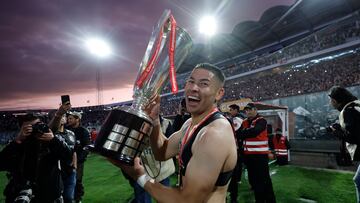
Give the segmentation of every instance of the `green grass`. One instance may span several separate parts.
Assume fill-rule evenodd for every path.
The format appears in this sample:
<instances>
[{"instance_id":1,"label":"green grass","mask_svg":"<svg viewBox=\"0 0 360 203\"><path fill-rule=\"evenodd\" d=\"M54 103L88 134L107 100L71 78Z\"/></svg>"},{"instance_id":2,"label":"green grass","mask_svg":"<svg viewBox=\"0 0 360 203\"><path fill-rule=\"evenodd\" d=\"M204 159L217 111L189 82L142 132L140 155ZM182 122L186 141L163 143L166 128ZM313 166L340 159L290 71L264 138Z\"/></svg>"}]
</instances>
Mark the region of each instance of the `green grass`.
<instances>
[{"instance_id":1,"label":"green grass","mask_svg":"<svg viewBox=\"0 0 360 203\"><path fill-rule=\"evenodd\" d=\"M272 167L271 171L276 173L272 176L272 180L276 197L278 203L293 203L300 202L299 198L311 199L321 203L346 203L355 202L355 189L352 180L353 173L343 173L335 171L308 169L292 166L287 166L283 167ZM100 156L92 154L88 159L85 166L84 185L85 183L85 196L83 202L88 203L98 203L102 202L111 203L126 203L131 199L133 192L127 181L122 175L119 169ZM243 176L242 182L239 188L239 202L254 202L253 193L249 189L247 181ZM0 191L3 191L7 181L5 176L5 172L0 172ZM0 195L0 202L4 202L4 197ZM174 183L176 177L172 177L172 183Z\"/></svg>"},{"instance_id":2,"label":"green grass","mask_svg":"<svg viewBox=\"0 0 360 203\"><path fill-rule=\"evenodd\" d=\"M334 171L324 170L308 169L292 166L284 166L280 167L276 166L271 168L271 172L277 172L271 176L275 194L276 196L277 202L292 203L301 202L298 198L302 198L314 200L320 203L345 203L356 202L355 188L352 179L353 174ZM249 190L248 182L243 178L239 190L239 202L250 202L254 201L253 194Z\"/></svg>"},{"instance_id":3,"label":"green grass","mask_svg":"<svg viewBox=\"0 0 360 203\"><path fill-rule=\"evenodd\" d=\"M99 202L120 203L127 202L133 196L133 191L128 182L121 173L120 169L114 166L104 158L97 155L91 154L86 162L84 174L84 185L86 194L84 198L83 202Z\"/></svg>"}]
</instances>

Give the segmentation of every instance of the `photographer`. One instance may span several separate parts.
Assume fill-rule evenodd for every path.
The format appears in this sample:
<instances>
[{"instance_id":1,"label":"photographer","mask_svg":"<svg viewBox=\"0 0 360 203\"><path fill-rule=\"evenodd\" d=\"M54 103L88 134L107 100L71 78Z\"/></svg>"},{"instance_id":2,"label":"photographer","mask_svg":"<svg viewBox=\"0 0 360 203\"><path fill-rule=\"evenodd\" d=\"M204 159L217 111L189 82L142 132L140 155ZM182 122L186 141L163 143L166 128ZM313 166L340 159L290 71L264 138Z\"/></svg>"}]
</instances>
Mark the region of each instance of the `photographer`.
<instances>
[{"instance_id":1,"label":"photographer","mask_svg":"<svg viewBox=\"0 0 360 203\"><path fill-rule=\"evenodd\" d=\"M19 125L21 126L20 131L14 141L8 144L0 153L0 171L4 170L10 172L10 180L4 191L6 198L6 202L14 202L15 199L21 199L25 202L44 202L48 203L55 202L62 202L62 183L59 165L59 161L71 159L71 150L61 137L55 136L45 123L41 122L39 118L32 114L27 114L20 119Z\"/></svg>"},{"instance_id":2,"label":"photographer","mask_svg":"<svg viewBox=\"0 0 360 203\"><path fill-rule=\"evenodd\" d=\"M359 100L347 90L344 88L339 86L335 86L330 89L329 97L331 105L340 112L339 116L339 120L340 124L333 124L330 128L335 136L346 142L346 147L350 154L352 160L357 162L360 161L360 149L356 146L360 145L360 100ZM358 167L353 179L356 187L357 202L360 202L359 193L360 195L360 167Z\"/></svg>"}]
</instances>

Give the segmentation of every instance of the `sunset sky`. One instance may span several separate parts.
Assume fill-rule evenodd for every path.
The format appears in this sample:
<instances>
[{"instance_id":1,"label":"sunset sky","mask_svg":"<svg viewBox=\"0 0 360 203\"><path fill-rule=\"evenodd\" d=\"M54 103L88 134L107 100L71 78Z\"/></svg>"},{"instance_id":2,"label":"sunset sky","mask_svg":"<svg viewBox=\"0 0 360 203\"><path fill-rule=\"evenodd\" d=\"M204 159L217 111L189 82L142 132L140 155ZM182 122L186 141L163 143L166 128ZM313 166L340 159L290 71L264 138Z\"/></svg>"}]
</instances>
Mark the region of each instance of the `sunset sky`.
<instances>
[{"instance_id":1,"label":"sunset sky","mask_svg":"<svg viewBox=\"0 0 360 203\"><path fill-rule=\"evenodd\" d=\"M202 15L215 15L218 22L218 33L230 33L237 23L248 20L258 20L265 10L276 5L292 5L296 0L151 0L10 0L2 0L0 6L0 110L23 109L56 108L60 102L60 95L70 94L73 107L97 105L96 92L96 70L100 69L103 92L103 104L131 100L133 85L153 27L165 9L171 10L179 26L185 28L192 36L194 43L204 43L203 37L198 32L198 22ZM84 39L95 36L103 38L109 41L114 51L114 55L107 59L97 59L84 49Z\"/></svg>"}]
</instances>

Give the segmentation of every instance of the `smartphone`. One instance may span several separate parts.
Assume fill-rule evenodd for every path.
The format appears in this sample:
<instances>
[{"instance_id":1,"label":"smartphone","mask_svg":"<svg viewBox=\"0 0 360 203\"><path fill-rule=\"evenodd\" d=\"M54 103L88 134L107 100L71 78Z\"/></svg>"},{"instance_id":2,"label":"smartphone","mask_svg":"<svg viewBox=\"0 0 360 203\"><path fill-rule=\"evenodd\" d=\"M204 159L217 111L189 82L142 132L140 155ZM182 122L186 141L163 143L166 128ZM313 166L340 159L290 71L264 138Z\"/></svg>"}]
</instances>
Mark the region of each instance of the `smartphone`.
<instances>
[{"instance_id":1,"label":"smartphone","mask_svg":"<svg viewBox=\"0 0 360 203\"><path fill-rule=\"evenodd\" d=\"M70 103L70 96L68 95L63 95L62 94L61 99L62 104Z\"/></svg>"}]
</instances>

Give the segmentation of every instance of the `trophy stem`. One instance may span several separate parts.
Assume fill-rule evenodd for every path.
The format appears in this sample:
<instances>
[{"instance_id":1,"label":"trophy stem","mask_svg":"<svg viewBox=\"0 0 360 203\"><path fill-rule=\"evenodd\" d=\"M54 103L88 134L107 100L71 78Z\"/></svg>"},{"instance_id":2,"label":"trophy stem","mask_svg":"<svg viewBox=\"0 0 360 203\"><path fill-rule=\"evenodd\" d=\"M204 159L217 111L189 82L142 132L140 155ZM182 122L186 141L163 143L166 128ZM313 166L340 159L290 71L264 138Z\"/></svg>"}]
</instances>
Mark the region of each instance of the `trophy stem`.
<instances>
[{"instance_id":1,"label":"trophy stem","mask_svg":"<svg viewBox=\"0 0 360 203\"><path fill-rule=\"evenodd\" d=\"M149 102L148 98L144 97L135 97L132 104L131 108L136 111L140 111L142 112L145 107L148 103Z\"/></svg>"}]
</instances>

